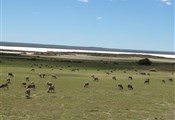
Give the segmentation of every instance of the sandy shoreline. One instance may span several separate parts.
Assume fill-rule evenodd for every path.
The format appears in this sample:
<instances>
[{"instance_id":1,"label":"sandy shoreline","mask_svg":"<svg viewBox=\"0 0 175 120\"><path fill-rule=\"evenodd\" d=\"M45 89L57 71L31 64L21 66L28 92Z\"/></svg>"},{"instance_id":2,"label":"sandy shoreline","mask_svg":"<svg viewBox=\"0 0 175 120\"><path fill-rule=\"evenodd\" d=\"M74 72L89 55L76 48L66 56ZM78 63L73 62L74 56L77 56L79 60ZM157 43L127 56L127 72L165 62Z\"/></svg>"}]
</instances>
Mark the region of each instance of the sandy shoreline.
<instances>
[{"instance_id":1,"label":"sandy shoreline","mask_svg":"<svg viewBox=\"0 0 175 120\"><path fill-rule=\"evenodd\" d=\"M97 60L101 61L99 60L108 61L122 61L120 60L127 61L137 61L143 58L144 57L108 57L94 56L82 54L80 55L81 54L77 54L73 55L68 55L52 56L44 56L47 57L53 58L68 59L73 59L77 60L75 59L80 60L78 59L85 60ZM175 60L174 59L158 58L148 58L152 61L159 62L174 63L175 63Z\"/></svg>"}]
</instances>

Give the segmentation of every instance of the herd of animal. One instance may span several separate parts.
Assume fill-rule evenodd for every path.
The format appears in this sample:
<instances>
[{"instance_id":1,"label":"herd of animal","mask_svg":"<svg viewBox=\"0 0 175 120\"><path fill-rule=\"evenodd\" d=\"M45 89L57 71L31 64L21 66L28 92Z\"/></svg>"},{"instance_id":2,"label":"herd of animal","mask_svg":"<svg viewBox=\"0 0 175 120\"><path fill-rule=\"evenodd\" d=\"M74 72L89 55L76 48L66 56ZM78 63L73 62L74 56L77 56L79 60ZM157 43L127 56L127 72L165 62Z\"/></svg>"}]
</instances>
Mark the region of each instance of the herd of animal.
<instances>
[{"instance_id":1,"label":"herd of animal","mask_svg":"<svg viewBox=\"0 0 175 120\"><path fill-rule=\"evenodd\" d=\"M134 85L128 84L127 86L128 90L133 90L134 89L133 86ZM99 79L98 77L95 77L95 75L90 76L93 78L93 81L97 81L98 83ZM150 83L150 79L148 77L146 80L145 78L144 84L149 84ZM124 88L122 84L118 84L118 88L119 90L123 90ZM87 82L84 84L84 88L88 88L90 84L91 83ZM150 76L150 73L140 72L139 74L142 75L146 75ZM110 72L106 72L107 75L111 75L109 74L113 73L112 69ZM130 76L129 75L128 80L133 80L133 78L134 77ZM113 80L117 80L116 76L113 76L112 78ZM171 78L167 79L171 82L173 82L173 79ZM161 82L165 84L165 80L161 80L163 81ZM135 72L137 72L136 75L137 73L138 75L138 71L136 69ZM128 72L124 71L122 72L126 73ZM173 71L172 73L169 73L173 75ZM99 69L96 70L99 71ZM154 72L156 72L155 70Z\"/></svg>"},{"instance_id":2,"label":"herd of animal","mask_svg":"<svg viewBox=\"0 0 175 120\"><path fill-rule=\"evenodd\" d=\"M25 76L25 81L22 81L22 85L25 89L25 97L28 98L32 98L30 97L31 91L31 90L35 90L36 88L35 82L31 81L30 83L30 78L28 75L26 78ZM8 78L4 83L0 84L0 88L7 88L8 90L8 86L11 82L10 83L11 79L15 76L14 75L13 73L8 73ZM55 87L52 82L48 82L50 81L46 82L47 90L48 93L54 93L55 91ZM99 82L99 78L93 74L93 75L89 76L93 79L94 82ZM133 90L134 88L132 84L128 83L127 87L129 91L130 90ZM119 90L123 90L124 88L124 86L123 85L119 83L117 86ZM45 78L46 76L47 75L43 73L39 73L38 76L41 78ZM84 88L89 88L90 84L91 83L87 82L84 84ZM150 82L150 79L149 78L147 79L142 83L147 84L151 83ZM142 75L146 75L150 76L150 73L148 73L140 72L139 74ZM109 75L113 73L115 71L111 70L105 74ZM55 75L51 75L51 78L57 79L57 76ZM129 75L128 80L133 80L133 78L134 77L130 76ZM72 73L74 71L79 71L79 69L71 69ZM114 80L117 80L116 76L112 76L113 81ZM171 82L173 82L173 79L171 78L167 79ZM161 80L163 81L161 82L165 84L166 82L165 80ZM36 69L32 68L31 71L36 71L34 70ZM36 64L32 65L31 67L35 66ZM138 72L137 70L134 72L137 72L136 74L138 74ZM125 73L127 73L127 71L122 71ZM100 69L97 69L97 71L100 71ZM43 66L39 66L40 68ZM53 67L49 67L52 68L53 70ZM172 72L171 74L173 74ZM62 68L61 69L62 71Z\"/></svg>"},{"instance_id":3,"label":"herd of animal","mask_svg":"<svg viewBox=\"0 0 175 120\"><path fill-rule=\"evenodd\" d=\"M21 82L23 83L21 83L24 88L26 88L25 91L25 97L29 99L30 98L32 97L30 97L31 91L31 90L35 90L36 88L36 86L34 82L32 82L34 81L30 82L30 78L28 76L24 79L26 80ZM14 75L13 73L8 73L8 78L4 83L0 84L0 88L4 88L8 89L8 85L11 83L11 79L15 76ZM47 90L48 93L54 93L55 92L55 88L53 84L54 83L48 82L46 82ZM39 74L39 75L42 79L44 75L45 77L45 74ZM54 76L51 76L55 78L56 78L55 74Z\"/></svg>"}]
</instances>

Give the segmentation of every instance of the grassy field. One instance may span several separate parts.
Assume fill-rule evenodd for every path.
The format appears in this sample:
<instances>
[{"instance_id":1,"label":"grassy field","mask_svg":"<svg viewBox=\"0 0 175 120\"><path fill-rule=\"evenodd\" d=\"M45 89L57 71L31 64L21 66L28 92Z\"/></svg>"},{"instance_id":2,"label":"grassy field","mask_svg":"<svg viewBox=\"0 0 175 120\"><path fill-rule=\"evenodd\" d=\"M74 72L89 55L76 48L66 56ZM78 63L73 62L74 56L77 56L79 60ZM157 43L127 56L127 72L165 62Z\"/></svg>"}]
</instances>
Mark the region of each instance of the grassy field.
<instances>
[{"instance_id":1,"label":"grassy field","mask_svg":"<svg viewBox=\"0 0 175 120\"><path fill-rule=\"evenodd\" d=\"M0 64L1 66L0 83L3 83L8 78L7 74L10 72L15 75L11 79L11 84L9 84L9 89L3 88L0 89L0 119L3 120L157 120L175 120L175 100L174 87L175 83L168 80L170 78L175 78L171 73L174 72L174 63L154 63L150 66L141 66L132 61L123 61L119 60L114 62L94 61L89 61L81 60L77 61L71 60L55 60L45 59L41 60L25 59L20 59L16 57L8 57L10 58L3 57ZM20 82L25 81L26 76L30 76L30 82L34 81L36 85L36 90L31 90L31 99L25 99L25 89ZM55 93L47 93L46 81L51 81L55 86ZM94 75L99 78L99 82L94 82L90 75ZM37 75L40 73L46 73L46 78L41 78ZM132 84L134 90L127 90L127 84ZM83 88L85 82L89 82L90 84L89 88ZM150 76L137 74L140 72L150 73ZM148 78L150 79L150 84L144 84L144 80ZM123 90L118 90L118 84L122 84L124 88ZM158 72L150 72L150 68L156 68ZM105 73L112 70L113 71L109 76ZM57 80L51 77L53 74L57 76ZM129 75L133 77L133 81L128 79ZM116 80L111 79L114 75L118 79ZM72 69L77 69L78 67L79 71L72 71ZM30 71L33 67L36 71ZM164 78L165 84L161 82ZM32 67L33 64L38 64ZM126 73L122 72L126 70Z\"/></svg>"}]
</instances>

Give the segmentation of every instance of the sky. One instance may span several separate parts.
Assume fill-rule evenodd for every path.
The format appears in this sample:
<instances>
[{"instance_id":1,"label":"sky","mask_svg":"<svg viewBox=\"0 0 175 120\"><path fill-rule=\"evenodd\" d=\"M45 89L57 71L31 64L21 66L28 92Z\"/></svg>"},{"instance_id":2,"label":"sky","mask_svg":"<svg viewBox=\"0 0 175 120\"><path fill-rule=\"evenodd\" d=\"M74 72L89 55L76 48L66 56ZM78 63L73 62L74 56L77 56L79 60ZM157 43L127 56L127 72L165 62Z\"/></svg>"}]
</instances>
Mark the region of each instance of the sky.
<instances>
[{"instance_id":1,"label":"sky","mask_svg":"<svg viewBox=\"0 0 175 120\"><path fill-rule=\"evenodd\" d=\"M1 41L10 42L37 43L45 44L64 45L75 46L98 47L110 48L123 49L146 50L163 51L175 51L174 34L174 0L1 0Z\"/></svg>"}]
</instances>

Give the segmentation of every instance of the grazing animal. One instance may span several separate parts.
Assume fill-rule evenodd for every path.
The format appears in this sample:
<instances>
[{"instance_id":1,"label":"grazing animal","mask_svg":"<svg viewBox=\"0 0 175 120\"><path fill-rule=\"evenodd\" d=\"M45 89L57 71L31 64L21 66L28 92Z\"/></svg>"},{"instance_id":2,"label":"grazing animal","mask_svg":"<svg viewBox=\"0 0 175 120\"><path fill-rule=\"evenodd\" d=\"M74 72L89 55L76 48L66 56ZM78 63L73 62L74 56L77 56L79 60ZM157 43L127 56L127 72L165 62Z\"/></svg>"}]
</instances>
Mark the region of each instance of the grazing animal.
<instances>
[{"instance_id":1,"label":"grazing animal","mask_svg":"<svg viewBox=\"0 0 175 120\"><path fill-rule=\"evenodd\" d=\"M42 78L43 78L43 76L40 72L39 77Z\"/></svg>"},{"instance_id":2,"label":"grazing animal","mask_svg":"<svg viewBox=\"0 0 175 120\"><path fill-rule=\"evenodd\" d=\"M156 118L155 116L155 120L158 120L157 116Z\"/></svg>"},{"instance_id":3,"label":"grazing animal","mask_svg":"<svg viewBox=\"0 0 175 120\"><path fill-rule=\"evenodd\" d=\"M131 84L128 84L128 88L129 90L133 90L133 88Z\"/></svg>"},{"instance_id":4,"label":"grazing animal","mask_svg":"<svg viewBox=\"0 0 175 120\"><path fill-rule=\"evenodd\" d=\"M35 71L35 69L31 69L31 71Z\"/></svg>"},{"instance_id":5,"label":"grazing animal","mask_svg":"<svg viewBox=\"0 0 175 120\"><path fill-rule=\"evenodd\" d=\"M45 65L45 67L50 67L47 65Z\"/></svg>"},{"instance_id":6,"label":"grazing animal","mask_svg":"<svg viewBox=\"0 0 175 120\"><path fill-rule=\"evenodd\" d=\"M55 92L55 88L54 85L50 85L48 88L48 92L47 90L48 93L53 92Z\"/></svg>"},{"instance_id":7,"label":"grazing animal","mask_svg":"<svg viewBox=\"0 0 175 120\"><path fill-rule=\"evenodd\" d=\"M108 75L111 73L107 72L105 73Z\"/></svg>"},{"instance_id":8,"label":"grazing animal","mask_svg":"<svg viewBox=\"0 0 175 120\"><path fill-rule=\"evenodd\" d=\"M27 82L28 80L29 82L29 77L28 76L25 78Z\"/></svg>"},{"instance_id":9,"label":"grazing animal","mask_svg":"<svg viewBox=\"0 0 175 120\"><path fill-rule=\"evenodd\" d=\"M36 87L34 82L32 82L26 87L29 88L35 89Z\"/></svg>"},{"instance_id":10,"label":"grazing animal","mask_svg":"<svg viewBox=\"0 0 175 120\"><path fill-rule=\"evenodd\" d=\"M126 73L128 72L124 71L122 72Z\"/></svg>"},{"instance_id":11,"label":"grazing animal","mask_svg":"<svg viewBox=\"0 0 175 120\"><path fill-rule=\"evenodd\" d=\"M165 83L165 80L162 80L162 83Z\"/></svg>"},{"instance_id":12,"label":"grazing animal","mask_svg":"<svg viewBox=\"0 0 175 120\"><path fill-rule=\"evenodd\" d=\"M118 88L119 90L123 90L123 88L122 84L118 84Z\"/></svg>"},{"instance_id":13,"label":"grazing animal","mask_svg":"<svg viewBox=\"0 0 175 120\"><path fill-rule=\"evenodd\" d=\"M72 69L71 71L76 71L76 69Z\"/></svg>"},{"instance_id":14,"label":"grazing animal","mask_svg":"<svg viewBox=\"0 0 175 120\"><path fill-rule=\"evenodd\" d=\"M52 83L50 82L46 82L47 87L52 86Z\"/></svg>"},{"instance_id":15,"label":"grazing animal","mask_svg":"<svg viewBox=\"0 0 175 120\"><path fill-rule=\"evenodd\" d=\"M9 78L6 80L9 85L11 83L11 79Z\"/></svg>"},{"instance_id":16,"label":"grazing animal","mask_svg":"<svg viewBox=\"0 0 175 120\"><path fill-rule=\"evenodd\" d=\"M41 78L45 78L46 74L44 74L40 73L39 76Z\"/></svg>"},{"instance_id":17,"label":"grazing animal","mask_svg":"<svg viewBox=\"0 0 175 120\"><path fill-rule=\"evenodd\" d=\"M25 96L28 100L30 97L30 88L27 88L25 92Z\"/></svg>"},{"instance_id":18,"label":"grazing animal","mask_svg":"<svg viewBox=\"0 0 175 120\"><path fill-rule=\"evenodd\" d=\"M93 78L95 78L95 75L90 76Z\"/></svg>"},{"instance_id":19,"label":"grazing animal","mask_svg":"<svg viewBox=\"0 0 175 120\"><path fill-rule=\"evenodd\" d=\"M168 79L170 80L168 81L173 82L173 79L171 78Z\"/></svg>"},{"instance_id":20,"label":"grazing animal","mask_svg":"<svg viewBox=\"0 0 175 120\"><path fill-rule=\"evenodd\" d=\"M113 80L117 80L117 79L114 75L112 78Z\"/></svg>"},{"instance_id":21,"label":"grazing animal","mask_svg":"<svg viewBox=\"0 0 175 120\"><path fill-rule=\"evenodd\" d=\"M42 74L43 78L45 78L46 74Z\"/></svg>"},{"instance_id":22,"label":"grazing animal","mask_svg":"<svg viewBox=\"0 0 175 120\"><path fill-rule=\"evenodd\" d=\"M8 73L8 76L14 77L13 73Z\"/></svg>"},{"instance_id":23,"label":"grazing animal","mask_svg":"<svg viewBox=\"0 0 175 120\"><path fill-rule=\"evenodd\" d=\"M157 72L157 69L155 68L150 69L149 71L153 72Z\"/></svg>"},{"instance_id":24,"label":"grazing animal","mask_svg":"<svg viewBox=\"0 0 175 120\"><path fill-rule=\"evenodd\" d=\"M8 90L8 82L4 83L3 82L0 86L0 88L5 88L5 86Z\"/></svg>"},{"instance_id":25,"label":"grazing animal","mask_svg":"<svg viewBox=\"0 0 175 120\"><path fill-rule=\"evenodd\" d=\"M57 76L56 75L52 75L52 79L53 78L57 79Z\"/></svg>"},{"instance_id":26,"label":"grazing animal","mask_svg":"<svg viewBox=\"0 0 175 120\"><path fill-rule=\"evenodd\" d=\"M133 79L130 75L128 78L129 80L133 80Z\"/></svg>"},{"instance_id":27,"label":"grazing animal","mask_svg":"<svg viewBox=\"0 0 175 120\"><path fill-rule=\"evenodd\" d=\"M142 75L146 75L146 73L145 72L141 72L138 74Z\"/></svg>"},{"instance_id":28,"label":"grazing animal","mask_svg":"<svg viewBox=\"0 0 175 120\"><path fill-rule=\"evenodd\" d=\"M21 84L25 87L26 87L27 83L23 81Z\"/></svg>"},{"instance_id":29,"label":"grazing animal","mask_svg":"<svg viewBox=\"0 0 175 120\"><path fill-rule=\"evenodd\" d=\"M99 80L97 76L96 78L95 76L94 81L97 81L98 83Z\"/></svg>"},{"instance_id":30,"label":"grazing animal","mask_svg":"<svg viewBox=\"0 0 175 120\"><path fill-rule=\"evenodd\" d=\"M88 82L84 84L84 88L88 88L89 86L89 82Z\"/></svg>"},{"instance_id":31,"label":"grazing animal","mask_svg":"<svg viewBox=\"0 0 175 120\"><path fill-rule=\"evenodd\" d=\"M150 80L151 79L146 79L144 82L144 84L149 84Z\"/></svg>"}]
</instances>

